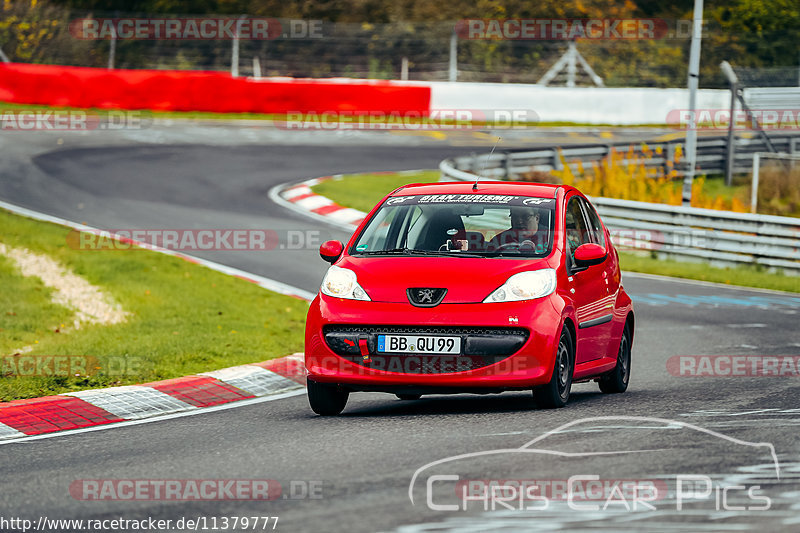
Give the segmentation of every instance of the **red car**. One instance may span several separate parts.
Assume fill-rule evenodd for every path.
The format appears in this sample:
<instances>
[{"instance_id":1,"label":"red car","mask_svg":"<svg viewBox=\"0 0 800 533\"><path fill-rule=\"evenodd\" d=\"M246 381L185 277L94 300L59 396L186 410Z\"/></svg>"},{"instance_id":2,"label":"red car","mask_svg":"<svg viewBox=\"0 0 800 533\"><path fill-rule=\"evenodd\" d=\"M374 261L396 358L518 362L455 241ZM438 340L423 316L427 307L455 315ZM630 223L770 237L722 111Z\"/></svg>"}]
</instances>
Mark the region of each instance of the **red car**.
<instances>
[{"instance_id":1,"label":"red car","mask_svg":"<svg viewBox=\"0 0 800 533\"><path fill-rule=\"evenodd\" d=\"M417 399L424 394L461 393L495 393L510 390L530 390L541 407L562 407L567 403L572 383L596 380L604 393L624 392L628 386L634 326L632 303L621 284L618 255L595 209L582 193L571 186L510 182L408 184L392 192L372 210L345 246L339 241L326 241L320 248L321 257L332 264L307 315L304 362L308 371L308 398L313 411L324 416L341 413L352 391L390 392L405 400Z\"/></svg>"}]
</instances>

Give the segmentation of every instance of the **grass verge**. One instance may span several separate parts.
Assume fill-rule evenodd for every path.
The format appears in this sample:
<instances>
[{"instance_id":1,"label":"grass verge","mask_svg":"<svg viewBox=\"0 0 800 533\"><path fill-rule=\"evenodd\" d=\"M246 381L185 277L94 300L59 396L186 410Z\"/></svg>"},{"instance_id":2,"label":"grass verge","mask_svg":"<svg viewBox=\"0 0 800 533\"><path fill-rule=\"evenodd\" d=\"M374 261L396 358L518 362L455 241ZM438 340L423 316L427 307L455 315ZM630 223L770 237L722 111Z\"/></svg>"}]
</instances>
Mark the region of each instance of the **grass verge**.
<instances>
[{"instance_id":1,"label":"grass verge","mask_svg":"<svg viewBox=\"0 0 800 533\"><path fill-rule=\"evenodd\" d=\"M242 113L225 113L201 111L182 111L140 110L143 118L198 120L218 120L222 121L239 120L285 121L289 119L297 122L297 117L285 114L259 113L246 112ZM594 128L603 127L619 129L658 128L670 128L668 124L645 124L623 125L554 121L549 122L534 122L527 124L512 124L515 129L527 127L533 129L538 128L579 127ZM110 110L94 108L89 109L57 106L0 102L0 109L10 111L47 110L80 111L94 112L100 115ZM312 127L316 124L332 124L336 119L318 114L308 113L302 120L309 123ZM500 123L495 126L477 121L467 121L459 124L467 124L486 129L502 129L510 127L508 123ZM411 117L403 120L411 126L426 123L423 119ZM368 128L374 128L375 124L388 123L396 124L396 120L377 121L374 117L368 123ZM348 130L352 120L351 115L343 114L341 121ZM443 120L442 131L448 131L452 130L453 121ZM410 127L408 131L416 131L416 128Z\"/></svg>"},{"instance_id":2,"label":"grass verge","mask_svg":"<svg viewBox=\"0 0 800 533\"><path fill-rule=\"evenodd\" d=\"M126 323L111 326L87 325L64 334L62 324L72 321L72 311L50 303L50 291L36 278L23 278L6 257L0 258L0 284L5 289L1 292L0 329L2 333L2 376L0 380L0 400L4 401L114 385L132 384L170 378L242 364L262 361L301 350L307 304L295 298L274 293L247 282L174 257L140 249L120 250L76 250L66 245L69 228L25 218L0 210L1 241L8 246L26 248L37 253L45 253L113 297L131 315ZM57 371L47 356L71 356L98 363L77 376ZM32 357L42 368L20 365L22 357ZM13 351L25 346L34 346L31 352L14 355Z\"/></svg>"},{"instance_id":3,"label":"grass verge","mask_svg":"<svg viewBox=\"0 0 800 533\"><path fill-rule=\"evenodd\" d=\"M327 180L312 187L313 191L332 200L340 205L368 212L387 194L398 187L411 183L417 183L438 182L440 177L439 170L422 170L414 175L409 174L385 173L374 173L346 175L339 179Z\"/></svg>"},{"instance_id":4,"label":"grass verge","mask_svg":"<svg viewBox=\"0 0 800 533\"><path fill-rule=\"evenodd\" d=\"M745 266L726 268L717 268L701 263L694 263L660 259L635 252L620 252L621 265L624 270L742 286L794 292L800 292L800 276L786 276L779 273L767 272L755 267ZM402 175L374 173L345 176L342 180L329 180L311 188L316 192L333 200L340 205L368 211L384 196L397 187L407 183L438 181L439 172L435 170L425 170L416 175Z\"/></svg>"}]
</instances>

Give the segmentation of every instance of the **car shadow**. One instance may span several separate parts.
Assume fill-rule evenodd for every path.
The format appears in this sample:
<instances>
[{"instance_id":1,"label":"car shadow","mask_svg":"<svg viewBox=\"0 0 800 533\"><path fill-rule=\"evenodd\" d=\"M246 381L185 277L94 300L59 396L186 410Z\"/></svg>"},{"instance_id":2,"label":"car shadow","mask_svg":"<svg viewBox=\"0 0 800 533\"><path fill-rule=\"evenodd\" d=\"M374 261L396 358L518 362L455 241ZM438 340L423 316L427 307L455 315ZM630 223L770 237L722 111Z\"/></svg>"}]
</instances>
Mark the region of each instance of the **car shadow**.
<instances>
[{"instance_id":1,"label":"car shadow","mask_svg":"<svg viewBox=\"0 0 800 533\"><path fill-rule=\"evenodd\" d=\"M488 395L461 394L453 395L438 395L424 396L418 400L400 400L386 393L384 402L379 402L377 395L367 404L358 401L357 395L351 395L351 402L340 416L353 418L384 417L401 417L427 415L445 415L503 413L509 413L525 411L538 411L547 412L551 410L538 407L529 392L520 391ZM594 401L605 395L599 392L572 392L566 409Z\"/></svg>"}]
</instances>

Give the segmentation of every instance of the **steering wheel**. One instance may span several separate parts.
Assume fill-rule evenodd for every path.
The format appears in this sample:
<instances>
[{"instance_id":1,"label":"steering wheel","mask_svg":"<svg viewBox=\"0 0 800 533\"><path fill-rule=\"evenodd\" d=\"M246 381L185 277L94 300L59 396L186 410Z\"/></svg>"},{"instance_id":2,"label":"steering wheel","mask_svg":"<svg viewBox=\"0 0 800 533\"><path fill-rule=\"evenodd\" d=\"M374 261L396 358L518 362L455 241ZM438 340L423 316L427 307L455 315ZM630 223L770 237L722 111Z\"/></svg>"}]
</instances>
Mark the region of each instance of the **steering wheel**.
<instances>
[{"instance_id":1,"label":"steering wheel","mask_svg":"<svg viewBox=\"0 0 800 533\"><path fill-rule=\"evenodd\" d=\"M514 242L511 242L503 244L496 248L495 252L501 252L507 249L519 249L520 247L520 243Z\"/></svg>"},{"instance_id":2,"label":"steering wheel","mask_svg":"<svg viewBox=\"0 0 800 533\"><path fill-rule=\"evenodd\" d=\"M513 249L522 251L535 250L535 246L532 240L526 239L521 243L515 242L511 242L500 245L495 251L497 252L501 252L507 249Z\"/></svg>"}]
</instances>

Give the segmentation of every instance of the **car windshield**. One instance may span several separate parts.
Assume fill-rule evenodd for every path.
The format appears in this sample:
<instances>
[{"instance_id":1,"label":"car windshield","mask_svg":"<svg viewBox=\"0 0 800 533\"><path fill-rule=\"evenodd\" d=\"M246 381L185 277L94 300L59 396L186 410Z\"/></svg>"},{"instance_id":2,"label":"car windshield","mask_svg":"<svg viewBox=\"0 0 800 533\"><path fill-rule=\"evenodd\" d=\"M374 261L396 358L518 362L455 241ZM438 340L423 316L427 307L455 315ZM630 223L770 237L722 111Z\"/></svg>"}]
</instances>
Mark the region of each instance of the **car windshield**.
<instances>
[{"instance_id":1,"label":"car windshield","mask_svg":"<svg viewBox=\"0 0 800 533\"><path fill-rule=\"evenodd\" d=\"M467 257L541 257L549 254L552 244L555 199L513 195L475 194L416 195L389 197L370 220L349 252L352 255L441 255Z\"/></svg>"}]
</instances>

